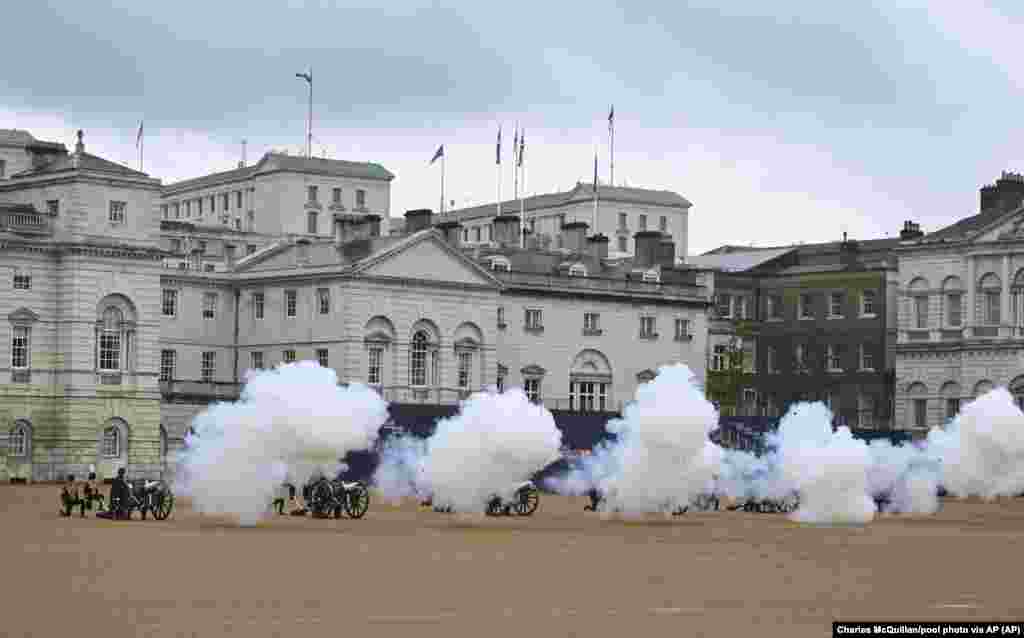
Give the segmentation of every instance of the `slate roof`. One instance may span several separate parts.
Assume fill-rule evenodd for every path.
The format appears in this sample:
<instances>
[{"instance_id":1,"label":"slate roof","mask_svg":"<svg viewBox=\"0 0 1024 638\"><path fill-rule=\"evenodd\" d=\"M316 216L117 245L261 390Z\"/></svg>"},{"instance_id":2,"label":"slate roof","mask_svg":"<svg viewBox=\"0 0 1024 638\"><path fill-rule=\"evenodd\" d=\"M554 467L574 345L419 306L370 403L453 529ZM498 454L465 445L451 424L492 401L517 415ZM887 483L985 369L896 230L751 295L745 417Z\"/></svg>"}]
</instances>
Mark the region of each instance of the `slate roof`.
<instances>
[{"instance_id":1,"label":"slate roof","mask_svg":"<svg viewBox=\"0 0 1024 638\"><path fill-rule=\"evenodd\" d=\"M599 200L605 202L609 201L688 208L692 205L687 199L672 191L624 187L615 187L603 185L599 187ZM559 207L575 203L590 202L593 198L592 183L578 183L575 187L568 191L530 196L522 199L522 207L526 212ZM438 218L441 221L457 220L461 221L495 216L497 211L497 202L467 208L453 210ZM513 199L504 201L501 205L503 213L518 214L521 203Z\"/></svg>"},{"instance_id":2,"label":"slate roof","mask_svg":"<svg viewBox=\"0 0 1024 638\"><path fill-rule=\"evenodd\" d=\"M784 255L795 253L797 263L788 265L778 270L779 274L792 274L828 272L844 267L838 257L843 242L835 241L819 243L776 247L755 248L726 245L700 255L687 258L687 263L694 266L732 272L741 272L754 269ZM857 240L858 262L866 266L879 265L902 241L898 238L881 238L883 239Z\"/></svg>"},{"instance_id":3,"label":"slate roof","mask_svg":"<svg viewBox=\"0 0 1024 638\"><path fill-rule=\"evenodd\" d=\"M61 152L67 152L65 145L60 143L38 140L27 131L19 129L0 129L0 146L13 146L52 151Z\"/></svg>"},{"instance_id":4,"label":"slate roof","mask_svg":"<svg viewBox=\"0 0 1024 638\"><path fill-rule=\"evenodd\" d=\"M279 171L286 171L365 179L390 181L396 176L379 164L372 163L320 158L308 158L280 153L268 152L255 165L210 174L165 185L164 190L165 194L214 186L250 178L256 175Z\"/></svg>"},{"instance_id":5,"label":"slate roof","mask_svg":"<svg viewBox=\"0 0 1024 638\"><path fill-rule=\"evenodd\" d=\"M84 152L76 155L59 155L52 161L40 167L29 169L16 174L11 177L24 177L56 173L77 170L85 170L105 173L128 177L149 178L148 174L144 173L88 153ZM76 157L78 161L78 166L75 166Z\"/></svg>"},{"instance_id":6,"label":"slate roof","mask_svg":"<svg viewBox=\"0 0 1024 638\"><path fill-rule=\"evenodd\" d=\"M792 251L793 247L785 248L753 249L730 251L725 251L717 253L706 253L702 255L687 257L686 263L691 266L713 270L718 270L730 272L741 272L762 264Z\"/></svg>"},{"instance_id":7,"label":"slate roof","mask_svg":"<svg viewBox=\"0 0 1024 638\"><path fill-rule=\"evenodd\" d=\"M1000 209L992 209L987 211L962 219L950 225L928 234L921 239L925 242L936 240L961 240L1005 216L1009 213Z\"/></svg>"}]
</instances>

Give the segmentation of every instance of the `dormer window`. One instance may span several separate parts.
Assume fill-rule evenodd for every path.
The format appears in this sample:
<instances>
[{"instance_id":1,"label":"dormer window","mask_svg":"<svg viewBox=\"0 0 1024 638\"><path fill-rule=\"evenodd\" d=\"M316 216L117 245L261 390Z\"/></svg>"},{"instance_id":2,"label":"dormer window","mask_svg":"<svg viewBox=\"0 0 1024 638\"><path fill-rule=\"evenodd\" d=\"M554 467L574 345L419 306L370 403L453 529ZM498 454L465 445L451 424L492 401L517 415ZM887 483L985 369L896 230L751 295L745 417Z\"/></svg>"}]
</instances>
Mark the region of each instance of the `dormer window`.
<instances>
[{"instance_id":1,"label":"dormer window","mask_svg":"<svg viewBox=\"0 0 1024 638\"><path fill-rule=\"evenodd\" d=\"M587 277L587 272L586 267L582 264L573 264L569 270L569 277Z\"/></svg>"},{"instance_id":2,"label":"dormer window","mask_svg":"<svg viewBox=\"0 0 1024 638\"><path fill-rule=\"evenodd\" d=\"M501 257L495 257L491 259L490 265L491 269L495 271L510 272L510 263L507 258Z\"/></svg>"},{"instance_id":3,"label":"dormer window","mask_svg":"<svg viewBox=\"0 0 1024 638\"><path fill-rule=\"evenodd\" d=\"M652 269L644 272L642 276L643 281L651 283L660 283L660 276L657 270Z\"/></svg>"}]
</instances>

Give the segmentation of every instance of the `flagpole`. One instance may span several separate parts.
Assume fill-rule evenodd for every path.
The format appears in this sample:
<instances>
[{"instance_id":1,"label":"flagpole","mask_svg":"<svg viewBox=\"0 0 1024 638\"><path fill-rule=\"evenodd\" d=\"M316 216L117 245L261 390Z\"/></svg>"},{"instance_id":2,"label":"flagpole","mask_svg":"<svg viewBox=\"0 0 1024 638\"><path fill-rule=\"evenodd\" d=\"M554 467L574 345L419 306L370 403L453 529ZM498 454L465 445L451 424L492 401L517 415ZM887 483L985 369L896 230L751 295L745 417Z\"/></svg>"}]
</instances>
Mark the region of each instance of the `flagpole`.
<instances>
[{"instance_id":1,"label":"flagpole","mask_svg":"<svg viewBox=\"0 0 1024 638\"><path fill-rule=\"evenodd\" d=\"M441 179L441 202L440 209L442 217L445 213L445 172L446 154L442 152Z\"/></svg>"},{"instance_id":2,"label":"flagpole","mask_svg":"<svg viewBox=\"0 0 1024 638\"><path fill-rule=\"evenodd\" d=\"M521 129L520 134L518 153L517 170L522 173L523 189L525 194L525 177L523 159L525 145L524 140L524 133ZM521 195L519 199L520 211L519 215L521 228L525 222L525 200ZM521 232L522 238L522 248L526 249L526 238L525 234Z\"/></svg>"},{"instance_id":3,"label":"flagpole","mask_svg":"<svg viewBox=\"0 0 1024 638\"><path fill-rule=\"evenodd\" d=\"M614 177L614 106L612 106L610 112L609 121L610 143L610 178L611 186L615 186Z\"/></svg>"},{"instance_id":4,"label":"flagpole","mask_svg":"<svg viewBox=\"0 0 1024 638\"><path fill-rule=\"evenodd\" d=\"M497 165L497 216L501 217L501 166L500 162L501 156L501 127L499 123L496 161Z\"/></svg>"}]
</instances>

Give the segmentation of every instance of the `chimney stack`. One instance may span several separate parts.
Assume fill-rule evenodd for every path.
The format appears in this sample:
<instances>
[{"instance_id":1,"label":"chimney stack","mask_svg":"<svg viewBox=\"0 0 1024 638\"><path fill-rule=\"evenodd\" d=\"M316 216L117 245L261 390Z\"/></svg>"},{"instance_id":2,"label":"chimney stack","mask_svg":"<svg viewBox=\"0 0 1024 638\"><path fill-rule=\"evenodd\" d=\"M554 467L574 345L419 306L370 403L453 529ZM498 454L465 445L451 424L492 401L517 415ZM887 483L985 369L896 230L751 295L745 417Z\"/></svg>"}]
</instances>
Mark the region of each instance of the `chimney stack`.
<instances>
[{"instance_id":1,"label":"chimney stack","mask_svg":"<svg viewBox=\"0 0 1024 638\"><path fill-rule=\"evenodd\" d=\"M1021 206L1024 201L1024 176L1014 172L1003 171L1000 178L993 184L984 186L980 190L980 212L997 211L1001 213L1009 212Z\"/></svg>"},{"instance_id":2,"label":"chimney stack","mask_svg":"<svg viewBox=\"0 0 1024 638\"><path fill-rule=\"evenodd\" d=\"M562 247L567 249L576 254L580 254L584 252L586 248L586 236L589 226L586 222L578 221L567 223L562 225L560 230L562 235Z\"/></svg>"},{"instance_id":3,"label":"chimney stack","mask_svg":"<svg viewBox=\"0 0 1024 638\"><path fill-rule=\"evenodd\" d=\"M334 240L337 246L358 238L358 226L362 219L353 215L342 213L333 213L334 229Z\"/></svg>"},{"instance_id":4,"label":"chimney stack","mask_svg":"<svg viewBox=\"0 0 1024 638\"><path fill-rule=\"evenodd\" d=\"M520 247L520 221L518 215L506 215L497 216L493 219L494 235L494 241L502 246L509 247Z\"/></svg>"},{"instance_id":5,"label":"chimney stack","mask_svg":"<svg viewBox=\"0 0 1024 638\"><path fill-rule=\"evenodd\" d=\"M658 263L663 268L673 268L675 265L675 243L671 235L664 234L659 243Z\"/></svg>"},{"instance_id":6,"label":"chimney stack","mask_svg":"<svg viewBox=\"0 0 1024 638\"><path fill-rule=\"evenodd\" d=\"M600 264L602 260L608 259L608 247L610 238L603 234L596 234L586 239L590 255Z\"/></svg>"},{"instance_id":7,"label":"chimney stack","mask_svg":"<svg viewBox=\"0 0 1024 638\"><path fill-rule=\"evenodd\" d=\"M634 234L635 242L634 267L640 269L647 269L653 267L658 261L662 236L661 231L641 231Z\"/></svg>"},{"instance_id":8,"label":"chimney stack","mask_svg":"<svg viewBox=\"0 0 1024 638\"><path fill-rule=\"evenodd\" d=\"M416 209L407 211L404 216L406 220L405 226L405 230L408 235L431 227L433 213L431 209Z\"/></svg>"},{"instance_id":9,"label":"chimney stack","mask_svg":"<svg viewBox=\"0 0 1024 638\"><path fill-rule=\"evenodd\" d=\"M375 238L380 236L381 216L374 214L368 214L363 217L365 227L364 234L370 238Z\"/></svg>"},{"instance_id":10,"label":"chimney stack","mask_svg":"<svg viewBox=\"0 0 1024 638\"><path fill-rule=\"evenodd\" d=\"M923 236L924 234L920 229L919 224L909 220L904 222L904 226L900 233L900 240L905 241L917 239Z\"/></svg>"},{"instance_id":11,"label":"chimney stack","mask_svg":"<svg viewBox=\"0 0 1024 638\"><path fill-rule=\"evenodd\" d=\"M459 247L461 243L462 228L462 224L454 219L436 224L435 226L442 234L446 242L455 247Z\"/></svg>"}]
</instances>

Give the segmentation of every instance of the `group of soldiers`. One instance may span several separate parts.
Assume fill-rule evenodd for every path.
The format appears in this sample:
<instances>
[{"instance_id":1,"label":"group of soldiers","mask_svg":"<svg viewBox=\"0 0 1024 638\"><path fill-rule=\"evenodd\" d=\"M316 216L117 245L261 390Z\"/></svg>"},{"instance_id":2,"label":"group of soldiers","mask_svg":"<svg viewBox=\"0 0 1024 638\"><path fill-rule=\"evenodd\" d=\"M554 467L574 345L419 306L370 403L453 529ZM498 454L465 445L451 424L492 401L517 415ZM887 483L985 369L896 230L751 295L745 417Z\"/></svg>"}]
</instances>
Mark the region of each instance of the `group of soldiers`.
<instances>
[{"instance_id":1,"label":"group of soldiers","mask_svg":"<svg viewBox=\"0 0 1024 638\"><path fill-rule=\"evenodd\" d=\"M84 519L86 510L92 511L94 502L97 505L97 517L114 520L129 520L131 511L131 491L125 477L125 468L119 468L116 478L112 479L109 495L109 499L105 499L99 488L95 472L92 467L87 479L77 482L75 475L69 473L61 489L62 516L70 517L76 508ZM144 507L141 513L144 521L147 513Z\"/></svg>"}]
</instances>

